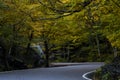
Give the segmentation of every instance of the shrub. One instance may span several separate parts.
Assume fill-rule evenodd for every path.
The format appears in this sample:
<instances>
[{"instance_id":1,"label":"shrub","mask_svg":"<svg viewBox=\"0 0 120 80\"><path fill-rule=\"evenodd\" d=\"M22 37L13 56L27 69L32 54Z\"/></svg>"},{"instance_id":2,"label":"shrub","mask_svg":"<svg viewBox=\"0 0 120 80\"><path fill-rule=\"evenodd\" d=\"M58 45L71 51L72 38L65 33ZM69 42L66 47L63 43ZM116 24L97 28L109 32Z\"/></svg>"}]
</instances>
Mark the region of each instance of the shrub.
<instances>
[{"instance_id":1,"label":"shrub","mask_svg":"<svg viewBox=\"0 0 120 80\"><path fill-rule=\"evenodd\" d=\"M104 65L106 66L104 66L100 68L102 69L97 72L96 73L94 76L96 78L98 78L98 80L120 80L120 56L119 56L115 58L114 58L111 63ZM95 78L95 80L96 80L96 79Z\"/></svg>"}]
</instances>

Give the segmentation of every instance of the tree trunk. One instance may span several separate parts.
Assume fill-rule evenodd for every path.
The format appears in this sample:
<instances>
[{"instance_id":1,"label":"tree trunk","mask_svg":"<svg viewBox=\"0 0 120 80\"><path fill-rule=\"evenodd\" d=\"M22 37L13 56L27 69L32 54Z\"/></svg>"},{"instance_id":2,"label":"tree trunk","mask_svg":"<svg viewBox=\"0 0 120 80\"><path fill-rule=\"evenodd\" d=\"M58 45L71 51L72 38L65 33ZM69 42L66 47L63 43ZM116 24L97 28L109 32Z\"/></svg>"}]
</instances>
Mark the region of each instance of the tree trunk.
<instances>
[{"instance_id":1,"label":"tree trunk","mask_svg":"<svg viewBox=\"0 0 120 80\"><path fill-rule=\"evenodd\" d=\"M114 53L114 57L117 57L117 48L115 46L113 49Z\"/></svg>"},{"instance_id":2,"label":"tree trunk","mask_svg":"<svg viewBox=\"0 0 120 80\"><path fill-rule=\"evenodd\" d=\"M33 38L33 32L35 31L31 31L29 38L29 41L27 46L26 53L27 55L29 53L30 49L31 42Z\"/></svg>"},{"instance_id":3,"label":"tree trunk","mask_svg":"<svg viewBox=\"0 0 120 80\"><path fill-rule=\"evenodd\" d=\"M69 63L70 59L70 53L69 46L68 44L67 51L67 60Z\"/></svg>"},{"instance_id":4,"label":"tree trunk","mask_svg":"<svg viewBox=\"0 0 120 80\"><path fill-rule=\"evenodd\" d=\"M101 56L100 51L100 49L98 36L96 33L96 40L98 53L99 58Z\"/></svg>"},{"instance_id":5,"label":"tree trunk","mask_svg":"<svg viewBox=\"0 0 120 80\"><path fill-rule=\"evenodd\" d=\"M2 46L3 53L2 51L3 55L3 60L2 60L4 64L5 68L4 67L5 72L6 70L10 70L9 64L8 61L8 53L6 49L4 49L6 48Z\"/></svg>"},{"instance_id":6,"label":"tree trunk","mask_svg":"<svg viewBox=\"0 0 120 80\"><path fill-rule=\"evenodd\" d=\"M48 46L48 42L46 40L44 41L45 51L46 63L46 67L49 67L49 51Z\"/></svg>"},{"instance_id":7,"label":"tree trunk","mask_svg":"<svg viewBox=\"0 0 120 80\"><path fill-rule=\"evenodd\" d=\"M5 70L10 70L10 69L7 57L8 56L7 53L4 53L4 58Z\"/></svg>"}]
</instances>

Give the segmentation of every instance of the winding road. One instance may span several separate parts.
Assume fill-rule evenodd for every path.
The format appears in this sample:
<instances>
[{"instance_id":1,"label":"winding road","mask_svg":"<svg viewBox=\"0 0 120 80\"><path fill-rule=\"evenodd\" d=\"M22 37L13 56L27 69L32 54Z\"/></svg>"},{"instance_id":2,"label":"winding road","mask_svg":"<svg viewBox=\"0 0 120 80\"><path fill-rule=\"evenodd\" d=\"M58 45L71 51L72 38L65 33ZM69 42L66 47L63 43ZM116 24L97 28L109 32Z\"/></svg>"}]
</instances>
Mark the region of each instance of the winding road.
<instances>
[{"instance_id":1,"label":"winding road","mask_svg":"<svg viewBox=\"0 0 120 80\"><path fill-rule=\"evenodd\" d=\"M24 70L20 70L5 72L1 72L0 75L0 80L87 80L85 79L81 76L85 73L96 69L103 65L105 63L101 63L95 62L93 63L81 63L73 64L75 63L68 64L68 66L59 67L43 68L32 69Z\"/></svg>"}]
</instances>

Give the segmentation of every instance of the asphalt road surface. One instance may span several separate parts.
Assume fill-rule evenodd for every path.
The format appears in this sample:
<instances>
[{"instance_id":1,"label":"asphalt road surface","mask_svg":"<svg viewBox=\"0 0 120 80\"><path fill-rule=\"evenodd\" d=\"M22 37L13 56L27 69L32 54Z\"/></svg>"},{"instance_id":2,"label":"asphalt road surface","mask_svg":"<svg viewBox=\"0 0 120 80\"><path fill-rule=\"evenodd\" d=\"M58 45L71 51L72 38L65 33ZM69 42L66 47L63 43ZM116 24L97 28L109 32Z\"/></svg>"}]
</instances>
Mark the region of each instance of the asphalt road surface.
<instances>
[{"instance_id":1,"label":"asphalt road surface","mask_svg":"<svg viewBox=\"0 0 120 80\"><path fill-rule=\"evenodd\" d=\"M25 70L19 70L15 71L3 72L0 73L0 80L87 80L83 78L82 75L87 72L94 70L98 68L102 65L104 64L102 63L82 63L78 64L77 62L77 64L66 66L60 67L44 68L31 69Z\"/></svg>"}]
</instances>

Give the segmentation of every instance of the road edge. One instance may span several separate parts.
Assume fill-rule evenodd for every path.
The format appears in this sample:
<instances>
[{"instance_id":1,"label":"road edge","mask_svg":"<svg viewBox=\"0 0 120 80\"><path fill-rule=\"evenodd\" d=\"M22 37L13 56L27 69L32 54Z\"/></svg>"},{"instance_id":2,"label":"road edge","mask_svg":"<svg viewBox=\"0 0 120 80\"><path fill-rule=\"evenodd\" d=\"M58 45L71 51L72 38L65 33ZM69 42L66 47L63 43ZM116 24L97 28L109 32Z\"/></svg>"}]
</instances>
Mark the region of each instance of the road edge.
<instances>
[{"instance_id":1,"label":"road edge","mask_svg":"<svg viewBox=\"0 0 120 80\"><path fill-rule=\"evenodd\" d=\"M91 79L86 76L92 73L97 71L95 70L91 71L88 72L83 74L82 77L87 80L93 80Z\"/></svg>"}]
</instances>

